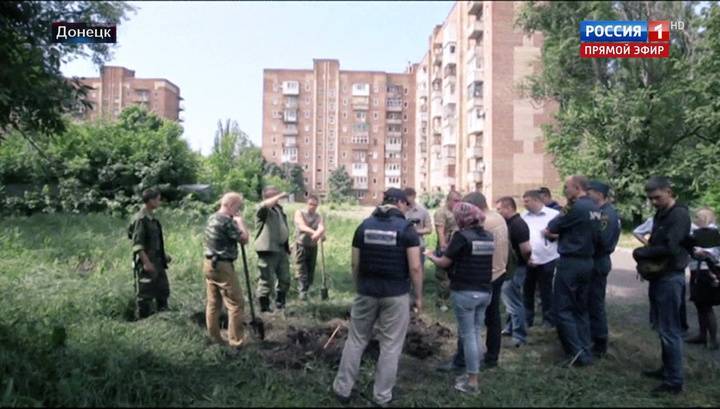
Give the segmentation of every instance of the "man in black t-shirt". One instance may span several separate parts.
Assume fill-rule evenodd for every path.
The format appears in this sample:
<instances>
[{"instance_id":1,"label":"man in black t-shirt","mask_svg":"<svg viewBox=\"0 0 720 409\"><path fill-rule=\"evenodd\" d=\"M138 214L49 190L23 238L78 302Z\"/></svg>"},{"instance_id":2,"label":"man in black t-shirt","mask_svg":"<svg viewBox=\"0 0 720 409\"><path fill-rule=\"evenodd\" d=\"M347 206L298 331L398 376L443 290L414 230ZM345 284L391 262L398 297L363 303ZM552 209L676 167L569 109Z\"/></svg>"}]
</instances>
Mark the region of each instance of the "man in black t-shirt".
<instances>
[{"instance_id":1,"label":"man in black t-shirt","mask_svg":"<svg viewBox=\"0 0 720 409\"><path fill-rule=\"evenodd\" d=\"M501 197L496 203L496 209L505 219L507 223L511 249L509 253L507 269L507 277L502 287L501 298L508 313L507 326L503 331L503 335L512 336L515 347L519 347L526 343L527 332L526 327L525 310L523 300L523 288L526 274L527 264L531 254L530 235L529 227L517 212L516 203L512 197Z\"/></svg>"}]
</instances>

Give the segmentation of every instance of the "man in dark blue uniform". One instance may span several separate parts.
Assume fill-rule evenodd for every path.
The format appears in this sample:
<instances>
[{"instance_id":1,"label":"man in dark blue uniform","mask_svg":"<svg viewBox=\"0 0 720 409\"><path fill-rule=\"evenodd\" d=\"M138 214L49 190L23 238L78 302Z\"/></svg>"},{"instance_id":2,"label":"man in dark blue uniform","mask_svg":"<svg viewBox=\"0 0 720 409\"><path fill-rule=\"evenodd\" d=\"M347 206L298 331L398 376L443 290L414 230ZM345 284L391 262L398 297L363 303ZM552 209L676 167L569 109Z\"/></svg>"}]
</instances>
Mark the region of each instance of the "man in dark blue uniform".
<instances>
[{"instance_id":1,"label":"man in dark blue uniform","mask_svg":"<svg viewBox=\"0 0 720 409\"><path fill-rule=\"evenodd\" d=\"M587 307L588 293L593 266L594 242L601 214L597 206L587 194L589 180L582 176L572 176L566 179L564 193L569 203L557 217L549 222L544 234L551 239L559 235L558 248L559 258L554 282L553 301L557 323L558 334L564 350L570 359L568 363L572 365L584 366L592 364L592 356L590 352L590 338L589 319Z\"/></svg>"},{"instance_id":2,"label":"man in dark blue uniform","mask_svg":"<svg viewBox=\"0 0 720 409\"><path fill-rule=\"evenodd\" d=\"M661 343L663 365L660 369L642 372L646 376L660 379L664 382L654 389L652 393L662 393L679 394L683 388L683 374L682 351L683 345L681 307L683 301L685 280L685 270L690 260L689 254L685 246L692 225L687 207L677 202L669 180L664 177L651 177L646 184L645 189L648 198L656 209L649 245L635 250L632 255L639 264L638 269L644 271L644 276L649 282L649 299L653 329L657 330ZM649 264L657 266L652 269L654 273L650 275L640 264Z\"/></svg>"},{"instance_id":3,"label":"man in dark blue uniform","mask_svg":"<svg viewBox=\"0 0 720 409\"><path fill-rule=\"evenodd\" d=\"M422 307L422 271L420 265L420 240L412 223L405 219L404 214L409 206L406 194L400 189L392 188L384 193L383 203L356 230L352 246L352 271L358 294L352 305L350 329L333 387L335 394L341 402L347 402L359 374L361 359L364 350L373 335L373 327L377 328L377 337L380 343L380 353L375 374L373 397L376 404L385 405L392 400L392 391L395 384L399 360L409 323L411 279L415 295L415 305L418 310Z\"/></svg>"},{"instance_id":4,"label":"man in dark blue uniform","mask_svg":"<svg viewBox=\"0 0 720 409\"><path fill-rule=\"evenodd\" d=\"M608 195L610 189L608 185L599 181L590 181L588 194L600 209L601 217L593 260L593 268L588 299L588 308L590 323L590 332L592 343L592 353L597 357L601 357L607 352L608 332L605 304L607 277L612 268L610 256L614 251L619 239L621 227L621 222L616 210L609 200Z\"/></svg>"}]
</instances>

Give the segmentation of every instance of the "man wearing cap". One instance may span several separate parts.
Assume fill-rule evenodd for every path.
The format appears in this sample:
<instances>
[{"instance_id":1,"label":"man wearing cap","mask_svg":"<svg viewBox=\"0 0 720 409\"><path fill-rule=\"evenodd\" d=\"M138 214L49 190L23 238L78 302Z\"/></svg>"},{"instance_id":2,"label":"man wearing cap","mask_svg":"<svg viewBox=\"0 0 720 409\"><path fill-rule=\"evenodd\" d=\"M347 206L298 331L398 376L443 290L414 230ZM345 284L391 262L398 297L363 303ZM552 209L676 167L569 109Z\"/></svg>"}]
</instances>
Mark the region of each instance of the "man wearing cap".
<instances>
[{"instance_id":1,"label":"man wearing cap","mask_svg":"<svg viewBox=\"0 0 720 409\"><path fill-rule=\"evenodd\" d=\"M544 232L546 237L551 238L558 236L558 252L560 256L554 281L553 305L558 333L563 348L569 359L568 364L583 366L592 364L589 318L587 307L587 299L593 267L593 257L595 249L596 232L601 217L599 209L587 194L589 180L582 176L569 176L565 183L565 195L569 203L555 219L551 220Z\"/></svg>"},{"instance_id":2,"label":"man wearing cap","mask_svg":"<svg viewBox=\"0 0 720 409\"><path fill-rule=\"evenodd\" d=\"M549 208L560 211L562 208L558 202L552 199L552 195L550 190L546 187L541 187L537 190L540 192L544 205Z\"/></svg>"},{"instance_id":3,"label":"man wearing cap","mask_svg":"<svg viewBox=\"0 0 720 409\"><path fill-rule=\"evenodd\" d=\"M351 263L354 282L358 293L352 305L350 327L337 374L333 384L333 391L340 402L347 403L358 376L363 352L371 339L375 326L380 346L380 353L375 374L373 397L376 404L385 405L392 400L392 393L395 383L400 355L402 351L410 317L410 297L411 279L415 295L415 307L419 310L422 306L422 289L423 279L420 266L420 240L412 224L404 218L409 204L405 194L401 189L391 188L384 193L383 202L356 230L353 238Z\"/></svg>"},{"instance_id":4,"label":"man wearing cap","mask_svg":"<svg viewBox=\"0 0 720 409\"><path fill-rule=\"evenodd\" d=\"M608 199L609 185L593 179L589 184L588 195L600 209L601 215L600 226L597 232L598 236L595 242L595 253L593 257L593 269L588 297L588 308L590 323L590 332L592 343L592 352L597 357L601 357L607 352L608 332L605 304L607 277L612 268L611 261L611 256L618 242L621 228L621 222L616 210Z\"/></svg>"}]
</instances>

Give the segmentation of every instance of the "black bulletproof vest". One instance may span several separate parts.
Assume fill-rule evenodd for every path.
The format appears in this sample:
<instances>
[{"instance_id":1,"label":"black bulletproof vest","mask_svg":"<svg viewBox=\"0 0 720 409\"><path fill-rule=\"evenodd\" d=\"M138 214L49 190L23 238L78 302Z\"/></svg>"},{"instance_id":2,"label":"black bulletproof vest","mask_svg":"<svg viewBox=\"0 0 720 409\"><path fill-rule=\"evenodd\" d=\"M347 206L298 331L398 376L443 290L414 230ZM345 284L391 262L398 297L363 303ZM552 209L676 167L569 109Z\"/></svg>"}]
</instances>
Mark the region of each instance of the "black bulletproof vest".
<instances>
[{"instance_id":1,"label":"black bulletproof vest","mask_svg":"<svg viewBox=\"0 0 720 409\"><path fill-rule=\"evenodd\" d=\"M463 229L455 234L462 234L468 244L458 258L453 262L453 272L450 278L451 284L451 289L459 291L467 290L472 291L486 290L490 288L492 279L492 258L495 247L494 238L490 233L480 228Z\"/></svg>"},{"instance_id":2,"label":"black bulletproof vest","mask_svg":"<svg viewBox=\"0 0 720 409\"><path fill-rule=\"evenodd\" d=\"M401 234L410 225L407 220L398 216L381 217L374 216L364 221L361 232L362 236L362 245L360 253L360 279L365 277L388 280L406 281L409 277L409 268L407 260L407 250L400 242Z\"/></svg>"}]
</instances>

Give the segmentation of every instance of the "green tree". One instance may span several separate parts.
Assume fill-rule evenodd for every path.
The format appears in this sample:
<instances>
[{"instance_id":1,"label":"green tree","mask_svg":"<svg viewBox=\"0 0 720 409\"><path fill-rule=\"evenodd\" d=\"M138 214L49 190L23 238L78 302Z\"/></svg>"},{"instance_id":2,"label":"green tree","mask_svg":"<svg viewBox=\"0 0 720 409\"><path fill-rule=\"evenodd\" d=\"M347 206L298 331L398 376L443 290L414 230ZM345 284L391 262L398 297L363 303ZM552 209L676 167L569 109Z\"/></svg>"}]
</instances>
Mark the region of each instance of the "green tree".
<instances>
[{"instance_id":1,"label":"green tree","mask_svg":"<svg viewBox=\"0 0 720 409\"><path fill-rule=\"evenodd\" d=\"M344 165L341 166L332 171L328 180L329 188L329 202L344 202L352 199L352 180Z\"/></svg>"},{"instance_id":2,"label":"green tree","mask_svg":"<svg viewBox=\"0 0 720 409\"><path fill-rule=\"evenodd\" d=\"M91 57L95 64L100 65L111 57L111 44L70 44L52 43L49 27L53 21L82 22L97 24L120 24L133 8L122 1L9 1L0 3L0 143L14 130L32 142L39 140L38 136L59 135L65 130L66 124L62 119L63 114L77 108L86 92L77 80L66 80L60 71L61 63L80 57Z\"/></svg>"},{"instance_id":3,"label":"green tree","mask_svg":"<svg viewBox=\"0 0 720 409\"><path fill-rule=\"evenodd\" d=\"M211 184L216 192L235 191L242 193L248 200L255 201L259 199L263 183L262 178L265 163L259 148L255 147L247 134L241 130L236 122L228 120L224 124L218 120L218 127L215 134L214 143L212 152L205 162L205 169L203 178Z\"/></svg>"},{"instance_id":4,"label":"green tree","mask_svg":"<svg viewBox=\"0 0 720 409\"><path fill-rule=\"evenodd\" d=\"M579 174L609 180L616 193L623 216L639 219L644 209L643 184L651 174L666 174L676 181L684 201L697 196L696 175L682 171L683 165L699 142L707 138L693 117L693 111L699 103L693 72L698 63L697 47L702 35L703 16L696 13L697 2L593 2L528 2L523 6L517 22L526 32L540 31L544 38L541 60L543 71L527 79L521 88L538 102L555 101L558 107L554 123L544 129L548 149L555 157L555 163L562 175ZM579 36L577 30L582 20L649 20L666 19L667 15L686 22L686 32L672 32L670 59L583 59L579 57Z\"/></svg>"}]
</instances>

